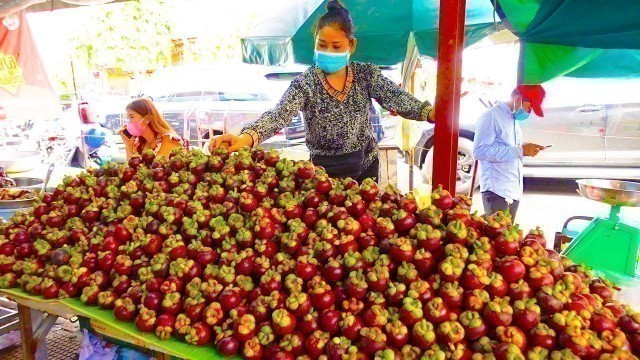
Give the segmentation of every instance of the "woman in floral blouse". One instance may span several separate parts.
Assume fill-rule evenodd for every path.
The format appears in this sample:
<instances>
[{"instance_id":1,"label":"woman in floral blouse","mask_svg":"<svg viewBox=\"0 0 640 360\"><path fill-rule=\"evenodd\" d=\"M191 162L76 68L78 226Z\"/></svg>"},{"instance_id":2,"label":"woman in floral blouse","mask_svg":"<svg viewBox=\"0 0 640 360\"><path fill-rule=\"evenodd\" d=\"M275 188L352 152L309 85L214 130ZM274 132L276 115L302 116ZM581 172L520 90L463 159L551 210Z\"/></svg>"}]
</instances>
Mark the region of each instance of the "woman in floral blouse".
<instances>
[{"instance_id":1,"label":"woman in floral blouse","mask_svg":"<svg viewBox=\"0 0 640 360\"><path fill-rule=\"evenodd\" d=\"M348 11L336 0L330 0L327 5L327 12L318 20L314 55L315 65L294 79L276 107L266 112L255 122L244 127L240 135L224 134L213 139L210 144L210 150L230 143L229 151L235 151L244 146L257 145L288 125L299 110L303 112L306 130L306 143L311 153L311 160L315 165L324 167L330 176L338 178L352 177L360 182L366 178L377 178L379 167L377 143L369 119L369 111L373 97L385 109L395 112L405 118L433 122L433 106L427 101L422 102L403 90L383 75L376 65L349 61L349 57L355 50L358 41L354 37L354 24Z\"/></svg>"}]
</instances>

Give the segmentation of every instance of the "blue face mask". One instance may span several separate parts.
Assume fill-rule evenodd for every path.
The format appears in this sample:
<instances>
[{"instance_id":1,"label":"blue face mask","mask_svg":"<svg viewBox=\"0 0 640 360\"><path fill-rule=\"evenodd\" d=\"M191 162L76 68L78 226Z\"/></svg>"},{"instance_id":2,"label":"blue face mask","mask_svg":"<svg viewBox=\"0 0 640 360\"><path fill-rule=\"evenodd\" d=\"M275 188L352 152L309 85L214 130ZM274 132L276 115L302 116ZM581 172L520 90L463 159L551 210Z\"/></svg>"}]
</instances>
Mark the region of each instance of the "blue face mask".
<instances>
[{"instance_id":1,"label":"blue face mask","mask_svg":"<svg viewBox=\"0 0 640 360\"><path fill-rule=\"evenodd\" d=\"M342 53L333 53L314 50L314 61L319 68L326 73L334 73L342 69L347 66L350 54L349 51Z\"/></svg>"},{"instance_id":2,"label":"blue face mask","mask_svg":"<svg viewBox=\"0 0 640 360\"><path fill-rule=\"evenodd\" d=\"M519 121L524 121L528 119L530 115L530 113L528 113L521 108L516 111L513 112L513 118Z\"/></svg>"}]
</instances>

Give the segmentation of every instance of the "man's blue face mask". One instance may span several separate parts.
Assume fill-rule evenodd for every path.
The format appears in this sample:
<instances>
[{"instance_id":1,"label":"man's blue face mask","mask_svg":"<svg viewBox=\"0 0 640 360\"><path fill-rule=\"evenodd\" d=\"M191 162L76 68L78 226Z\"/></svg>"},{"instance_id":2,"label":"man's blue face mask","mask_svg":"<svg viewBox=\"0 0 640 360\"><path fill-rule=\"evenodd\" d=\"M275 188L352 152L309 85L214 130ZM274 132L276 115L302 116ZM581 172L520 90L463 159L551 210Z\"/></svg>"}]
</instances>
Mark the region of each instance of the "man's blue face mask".
<instances>
[{"instance_id":1,"label":"man's blue face mask","mask_svg":"<svg viewBox=\"0 0 640 360\"><path fill-rule=\"evenodd\" d=\"M526 120L530 117L530 113L528 113L521 108L513 112L513 116L515 120L521 121L525 121Z\"/></svg>"},{"instance_id":2,"label":"man's blue face mask","mask_svg":"<svg viewBox=\"0 0 640 360\"><path fill-rule=\"evenodd\" d=\"M525 111L522 106L522 102L523 102L522 98L520 98L520 105L518 109L518 110L513 110L512 115L516 121L523 121L527 120L530 116L530 113ZM515 106L515 100L514 102L514 108Z\"/></svg>"},{"instance_id":3,"label":"man's blue face mask","mask_svg":"<svg viewBox=\"0 0 640 360\"><path fill-rule=\"evenodd\" d=\"M349 50L343 53L337 53L325 52L317 50L314 50L314 61L319 68L326 73L330 73L329 74L337 72L347 66L349 60L350 54Z\"/></svg>"}]
</instances>

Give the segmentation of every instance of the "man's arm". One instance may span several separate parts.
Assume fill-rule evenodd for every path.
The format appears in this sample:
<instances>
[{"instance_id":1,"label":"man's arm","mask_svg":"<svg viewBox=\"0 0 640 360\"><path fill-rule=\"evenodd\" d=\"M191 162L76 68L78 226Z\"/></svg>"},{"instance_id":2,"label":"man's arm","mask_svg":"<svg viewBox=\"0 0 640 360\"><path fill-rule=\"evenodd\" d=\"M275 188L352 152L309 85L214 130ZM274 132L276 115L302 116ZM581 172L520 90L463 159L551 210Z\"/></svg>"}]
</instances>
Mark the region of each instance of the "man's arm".
<instances>
[{"instance_id":1,"label":"man's arm","mask_svg":"<svg viewBox=\"0 0 640 360\"><path fill-rule=\"evenodd\" d=\"M474 138L474 145L473 154L475 159L490 162L509 162L523 157L523 148L520 146L501 146L495 144L497 130L495 120L490 112L488 111L480 117L476 125L476 132Z\"/></svg>"}]
</instances>

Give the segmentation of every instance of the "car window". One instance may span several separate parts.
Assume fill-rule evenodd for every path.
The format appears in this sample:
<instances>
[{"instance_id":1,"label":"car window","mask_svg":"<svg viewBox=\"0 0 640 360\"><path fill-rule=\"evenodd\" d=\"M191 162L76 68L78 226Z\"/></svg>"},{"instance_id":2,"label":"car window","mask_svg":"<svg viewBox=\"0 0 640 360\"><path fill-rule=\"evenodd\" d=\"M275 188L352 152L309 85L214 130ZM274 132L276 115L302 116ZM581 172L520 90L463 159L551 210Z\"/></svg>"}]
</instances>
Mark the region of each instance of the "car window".
<instances>
[{"instance_id":1,"label":"car window","mask_svg":"<svg viewBox=\"0 0 640 360\"><path fill-rule=\"evenodd\" d=\"M193 91L191 92L187 92L175 93L173 97L170 101L175 102L190 102L201 101L203 96L203 92L201 91Z\"/></svg>"},{"instance_id":2,"label":"car window","mask_svg":"<svg viewBox=\"0 0 640 360\"><path fill-rule=\"evenodd\" d=\"M169 102L173 96L173 94L168 94L170 95L156 96L158 97L154 98L154 101L161 102Z\"/></svg>"},{"instance_id":3,"label":"car window","mask_svg":"<svg viewBox=\"0 0 640 360\"><path fill-rule=\"evenodd\" d=\"M208 102L211 101L220 101L219 99L220 97L219 92L215 91L204 91L202 97L202 101Z\"/></svg>"},{"instance_id":4,"label":"car window","mask_svg":"<svg viewBox=\"0 0 640 360\"><path fill-rule=\"evenodd\" d=\"M264 94L256 93L247 93L225 92L220 93L219 101L268 101L268 97Z\"/></svg>"}]
</instances>

